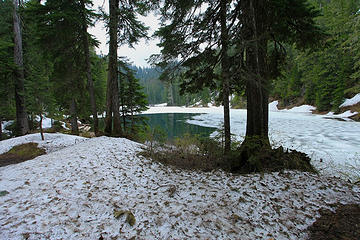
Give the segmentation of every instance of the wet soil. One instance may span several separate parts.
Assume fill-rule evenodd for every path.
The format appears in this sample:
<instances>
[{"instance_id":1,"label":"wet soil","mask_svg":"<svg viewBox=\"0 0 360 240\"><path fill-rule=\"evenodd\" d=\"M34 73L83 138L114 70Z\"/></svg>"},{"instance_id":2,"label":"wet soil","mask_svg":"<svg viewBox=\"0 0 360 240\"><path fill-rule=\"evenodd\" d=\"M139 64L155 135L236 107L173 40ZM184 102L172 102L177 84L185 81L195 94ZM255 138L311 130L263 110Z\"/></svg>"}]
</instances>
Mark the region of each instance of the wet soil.
<instances>
[{"instance_id":1,"label":"wet soil","mask_svg":"<svg viewBox=\"0 0 360 240\"><path fill-rule=\"evenodd\" d=\"M309 237L310 240L360 240L360 204L351 204L349 205L342 205L338 207L335 213L327 210L321 212L321 217L315 221L311 227L309 228L310 232Z\"/></svg>"}]
</instances>

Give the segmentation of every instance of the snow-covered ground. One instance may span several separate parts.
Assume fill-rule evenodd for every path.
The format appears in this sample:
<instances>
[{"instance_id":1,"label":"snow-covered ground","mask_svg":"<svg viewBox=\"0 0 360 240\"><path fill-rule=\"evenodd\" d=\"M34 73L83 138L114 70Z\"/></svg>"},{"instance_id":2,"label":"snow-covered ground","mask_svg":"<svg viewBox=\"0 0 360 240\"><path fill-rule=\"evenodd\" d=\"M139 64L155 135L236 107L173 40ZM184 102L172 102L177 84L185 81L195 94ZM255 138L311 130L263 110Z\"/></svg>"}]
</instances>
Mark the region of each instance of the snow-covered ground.
<instances>
[{"instance_id":1,"label":"snow-covered ground","mask_svg":"<svg viewBox=\"0 0 360 240\"><path fill-rule=\"evenodd\" d=\"M270 105L270 109L274 110L269 112L269 130L272 143L276 146L282 146L289 149L294 149L308 154L313 160L314 166L324 174L334 175L353 180L360 178L360 123L352 121L338 121L331 119L326 115L316 115L308 113L312 106L297 107L296 110L278 111L275 107ZM181 113L207 113L194 117L186 122L192 124L210 127L221 127L223 120L223 107L201 108L168 107L158 108L150 108L146 113L174 112ZM238 140L242 140L246 129L246 110L236 109L231 109L231 132L237 136Z\"/></svg>"},{"instance_id":2,"label":"snow-covered ground","mask_svg":"<svg viewBox=\"0 0 360 240\"><path fill-rule=\"evenodd\" d=\"M15 121L12 120L8 121L3 121L1 122L2 124L1 128L2 126L2 132L5 133L9 133L11 132L5 129L5 128L10 125Z\"/></svg>"},{"instance_id":3,"label":"snow-covered ground","mask_svg":"<svg viewBox=\"0 0 360 240\"><path fill-rule=\"evenodd\" d=\"M346 99L340 106L340 108L342 107L346 107L354 105L360 102L360 93L358 93L358 94L354 96L354 97L350 99Z\"/></svg>"},{"instance_id":4,"label":"snow-covered ground","mask_svg":"<svg viewBox=\"0 0 360 240\"><path fill-rule=\"evenodd\" d=\"M176 170L140 157L136 153L140 151L141 145L125 139L102 137L83 141L25 162L0 168L0 191L7 191L6 196L0 196L0 239L99 239L101 236L106 239L177 239L307 239L307 229L319 215L319 208L334 209L335 204L360 203L360 188L356 185L351 185L339 179L296 172L248 175L232 175L219 171L207 173ZM113 211L131 211L136 220L135 225L131 226L126 222L126 214L116 219ZM0 145L8 148L20 142L33 141L22 136L17 142L3 141ZM63 135L53 135L61 142L73 141ZM47 139L52 139L48 133Z\"/></svg>"},{"instance_id":5,"label":"snow-covered ground","mask_svg":"<svg viewBox=\"0 0 360 240\"><path fill-rule=\"evenodd\" d=\"M40 133L35 133L37 134L32 134L26 135L22 137L12 138L6 140L0 141L0 154L4 153L10 150L14 146L19 145L24 143L33 142L38 143L38 147L44 148L47 153L53 152L58 150L75 144L79 142L87 140L87 138L71 135L56 133L51 134L47 133L44 133L44 141L42 141Z\"/></svg>"}]
</instances>

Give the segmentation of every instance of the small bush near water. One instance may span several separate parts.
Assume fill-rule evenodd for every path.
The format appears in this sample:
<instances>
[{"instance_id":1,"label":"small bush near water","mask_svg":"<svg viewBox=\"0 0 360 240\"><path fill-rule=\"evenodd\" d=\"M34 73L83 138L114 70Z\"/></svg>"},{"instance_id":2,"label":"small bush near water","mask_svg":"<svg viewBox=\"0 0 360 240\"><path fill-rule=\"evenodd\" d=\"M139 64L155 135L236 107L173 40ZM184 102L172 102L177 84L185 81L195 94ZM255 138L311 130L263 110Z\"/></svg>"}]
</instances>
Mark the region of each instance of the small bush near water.
<instances>
[{"instance_id":1,"label":"small bush near water","mask_svg":"<svg viewBox=\"0 0 360 240\"><path fill-rule=\"evenodd\" d=\"M44 149L40 148L38 148L38 144L36 143L30 142L32 143L28 143L20 145L15 146L10 150L7 152L0 155L0 167L1 167L22 162L33 159L34 158L38 156L42 155L46 153Z\"/></svg>"}]
</instances>

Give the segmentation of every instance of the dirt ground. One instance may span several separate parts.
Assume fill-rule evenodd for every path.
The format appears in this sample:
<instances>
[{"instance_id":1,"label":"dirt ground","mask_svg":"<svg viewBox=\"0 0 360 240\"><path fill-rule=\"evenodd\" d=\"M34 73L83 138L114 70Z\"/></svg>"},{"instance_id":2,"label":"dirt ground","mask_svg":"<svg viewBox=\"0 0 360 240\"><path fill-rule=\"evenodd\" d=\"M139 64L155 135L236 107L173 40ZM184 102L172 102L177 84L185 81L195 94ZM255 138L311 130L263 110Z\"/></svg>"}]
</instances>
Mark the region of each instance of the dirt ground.
<instances>
[{"instance_id":1,"label":"dirt ground","mask_svg":"<svg viewBox=\"0 0 360 240\"><path fill-rule=\"evenodd\" d=\"M310 240L360 240L360 204L352 204L350 205L345 205L339 206L335 213L328 210L321 212L321 217L309 228L310 232Z\"/></svg>"}]
</instances>

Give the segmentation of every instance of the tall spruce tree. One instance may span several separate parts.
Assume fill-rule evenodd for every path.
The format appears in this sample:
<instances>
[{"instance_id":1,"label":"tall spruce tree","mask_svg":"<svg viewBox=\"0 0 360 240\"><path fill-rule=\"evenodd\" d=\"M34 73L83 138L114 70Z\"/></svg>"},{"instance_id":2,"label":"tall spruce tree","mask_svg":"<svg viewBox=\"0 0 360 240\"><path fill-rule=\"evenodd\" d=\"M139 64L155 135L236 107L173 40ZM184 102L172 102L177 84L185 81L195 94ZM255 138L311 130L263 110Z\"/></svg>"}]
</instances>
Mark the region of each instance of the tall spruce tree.
<instances>
[{"instance_id":1,"label":"tall spruce tree","mask_svg":"<svg viewBox=\"0 0 360 240\"><path fill-rule=\"evenodd\" d=\"M239 5L237 1L218 0L214 1L205 1L201 0L189 1L170 1L165 1L162 11L163 24L156 34L161 40L159 46L162 47L161 55L157 56L153 55L153 61L166 68L162 78L169 78L176 68L180 70L184 80L182 84L183 91L194 93L205 87L216 88L216 82L220 80L221 86L222 101L224 108L224 122L225 140L224 155L230 152L230 116L229 105L231 66L230 48L235 36L233 33L235 31L237 16L239 12ZM216 69L222 69L217 72Z\"/></svg>"},{"instance_id":2,"label":"tall spruce tree","mask_svg":"<svg viewBox=\"0 0 360 240\"><path fill-rule=\"evenodd\" d=\"M85 67L86 71L87 85L89 93L91 108L93 119L94 132L97 137L99 134L99 129L98 114L96 100L94 85L91 67L90 43L91 38L88 33L88 26L94 26L94 25L89 16L94 16L94 14L86 8L86 4L90 4L92 5L91 1L80 0L81 12L81 23L82 27L81 31L82 39L83 52L85 59Z\"/></svg>"},{"instance_id":3,"label":"tall spruce tree","mask_svg":"<svg viewBox=\"0 0 360 240\"><path fill-rule=\"evenodd\" d=\"M138 20L138 15L144 15L154 6L157 1L150 0L144 1L137 0L133 1L123 0L109 0L109 16L107 17L108 23L107 22L109 37L109 55L107 93L107 103L105 125L105 134L109 136L121 136L122 134L120 113L119 112L119 97L118 74L117 68L118 64L117 52L119 44L121 45L126 44L131 47L141 39L147 37L147 32L148 28L144 26L144 24Z\"/></svg>"},{"instance_id":4,"label":"tall spruce tree","mask_svg":"<svg viewBox=\"0 0 360 240\"><path fill-rule=\"evenodd\" d=\"M15 114L14 107L14 93L13 74L15 70L14 56L13 52L12 29L13 24L12 13L13 5L12 0L8 0L4 1L0 1L0 15L2 16L0 19L0 78L0 141L2 137L2 127L1 125L3 120L13 119Z\"/></svg>"},{"instance_id":5,"label":"tall spruce tree","mask_svg":"<svg viewBox=\"0 0 360 240\"><path fill-rule=\"evenodd\" d=\"M279 74L279 66L284 58L283 43L294 43L298 48L303 48L319 40L319 31L315 26L313 18L317 16L317 12L307 4L306 0L273 0L269 1L263 0L235 1L170 1L165 1L162 13L163 19L171 22L161 27L157 34L161 39L162 54L159 59L154 59L165 64L172 60L180 60L180 64L185 69L186 81L182 84L185 89L190 90L200 86L214 86L214 82L207 79L220 79L222 83L223 104L228 105L228 97L230 84L241 85L245 83L247 100L247 117L246 136L240 152L244 152L243 157L247 159L264 147L270 148L268 133L268 110L269 82ZM224 106L225 134L230 134L226 131L228 119L227 106ZM225 154L229 148L229 142L225 147ZM216 74L216 66L220 70L220 74Z\"/></svg>"},{"instance_id":6,"label":"tall spruce tree","mask_svg":"<svg viewBox=\"0 0 360 240\"><path fill-rule=\"evenodd\" d=\"M57 103L63 108L67 109L69 115L73 134L79 134L78 123L78 112L79 108L78 104L81 103L85 95L85 80L87 76L89 86L92 83L89 59L89 46L95 42L86 31L94 15L91 10L85 9L86 4L91 4L91 1L47 0L44 5L38 1L34 0L28 3L27 11L31 16L37 27L37 37L40 45L49 59L53 62L54 68L51 78L54 82L53 87L54 93ZM93 111L95 106L92 106Z\"/></svg>"},{"instance_id":7,"label":"tall spruce tree","mask_svg":"<svg viewBox=\"0 0 360 240\"><path fill-rule=\"evenodd\" d=\"M16 113L17 135L23 135L29 133L29 127L27 113L25 108L24 87L24 68L23 53L22 30L22 26L21 19L19 15L19 8L20 4L19 0L14 0L13 3L14 4L13 11L13 22L14 44L14 61L16 66L15 75L14 73L15 81L15 95L16 109Z\"/></svg>"},{"instance_id":8,"label":"tall spruce tree","mask_svg":"<svg viewBox=\"0 0 360 240\"><path fill-rule=\"evenodd\" d=\"M135 76L135 71L131 69L128 63L124 61L120 60L119 63L119 85L120 101L120 105L123 122L123 127L125 135L131 136L129 135L136 133L137 126L136 123L142 120L142 117L138 114L148 109L147 106L148 103L142 87L139 83L139 80ZM130 123L130 128L127 127L128 123Z\"/></svg>"},{"instance_id":9,"label":"tall spruce tree","mask_svg":"<svg viewBox=\"0 0 360 240\"><path fill-rule=\"evenodd\" d=\"M279 68L284 58L285 53L283 43L294 43L298 48L302 49L312 45L318 43L321 36L319 29L315 25L314 19L319 13L305 1L307 0L250 0L248 1L240 1L241 9L241 13L239 17L240 28L238 34L238 42L236 46L238 55L240 71L246 83L247 109L247 115L246 134L245 139L240 149L241 154L240 161L243 165L243 160L248 162L261 151L270 148L268 133L268 104L270 80L276 78L279 74Z\"/></svg>"}]
</instances>

